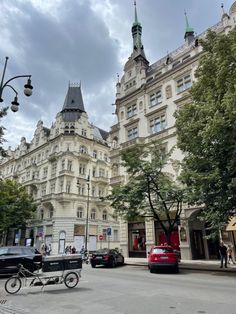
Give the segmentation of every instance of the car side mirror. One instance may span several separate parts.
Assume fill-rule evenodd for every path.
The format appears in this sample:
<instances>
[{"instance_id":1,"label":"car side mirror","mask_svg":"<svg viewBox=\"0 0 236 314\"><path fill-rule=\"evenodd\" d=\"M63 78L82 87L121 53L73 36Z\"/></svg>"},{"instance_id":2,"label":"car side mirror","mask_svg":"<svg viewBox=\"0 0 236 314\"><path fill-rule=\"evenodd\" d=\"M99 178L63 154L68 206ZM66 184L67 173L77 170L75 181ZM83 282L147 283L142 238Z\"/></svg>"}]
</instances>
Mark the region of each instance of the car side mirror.
<instances>
[{"instance_id":1,"label":"car side mirror","mask_svg":"<svg viewBox=\"0 0 236 314\"><path fill-rule=\"evenodd\" d=\"M148 251L148 256L150 253L150 251Z\"/></svg>"}]
</instances>

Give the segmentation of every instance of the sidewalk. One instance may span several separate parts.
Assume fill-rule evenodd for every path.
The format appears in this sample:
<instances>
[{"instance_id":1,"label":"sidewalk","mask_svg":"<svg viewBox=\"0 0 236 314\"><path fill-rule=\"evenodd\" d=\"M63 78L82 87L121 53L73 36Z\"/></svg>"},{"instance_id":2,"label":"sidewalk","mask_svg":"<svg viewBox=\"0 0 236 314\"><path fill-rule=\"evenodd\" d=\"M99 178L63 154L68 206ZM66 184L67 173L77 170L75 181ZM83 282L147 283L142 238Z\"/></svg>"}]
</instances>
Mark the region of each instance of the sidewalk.
<instances>
[{"instance_id":1,"label":"sidewalk","mask_svg":"<svg viewBox=\"0 0 236 314\"><path fill-rule=\"evenodd\" d=\"M182 269L198 270L209 271L230 272L236 273L236 264L230 264L229 263L228 268L220 268L220 261L218 260L182 260L179 264L179 268ZM143 266L147 266L147 258L125 258L125 265Z\"/></svg>"}]
</instances>

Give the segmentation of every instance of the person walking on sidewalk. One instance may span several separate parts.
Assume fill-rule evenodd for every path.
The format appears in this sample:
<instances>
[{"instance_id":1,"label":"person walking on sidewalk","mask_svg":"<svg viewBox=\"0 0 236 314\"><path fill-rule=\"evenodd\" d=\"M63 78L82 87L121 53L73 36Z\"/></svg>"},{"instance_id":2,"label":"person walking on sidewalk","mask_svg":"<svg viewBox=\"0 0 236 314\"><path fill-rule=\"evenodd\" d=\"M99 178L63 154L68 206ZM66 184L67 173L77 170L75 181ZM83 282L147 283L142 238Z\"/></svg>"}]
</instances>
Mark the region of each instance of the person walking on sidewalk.
<instances>
[{"instance_id":1,"label":"person walking on sidewalk","mask_svg":"<svg viewBox=\"0 0 236 314\"><path fill-rule=\"evenodd\" d=\"M221 260L221 264L220 268L222 268L223 266L223 262L224 264L225 269L226 267L227 269L227 248L222 241L220 243L219 252Z\"/></svg>"},{"instance_id":2,"label":"person walking on sidewalk","mask_svg":"<svg viewBox=\"0 0 236 314\"><path fill-rule=\"evenodd\" d=\"M230 245L229 244L227 249L228 259L228 263L229 265L231 261L234 265L235 263L232 257L232 249Z\"/></svg>"}]
</instances>

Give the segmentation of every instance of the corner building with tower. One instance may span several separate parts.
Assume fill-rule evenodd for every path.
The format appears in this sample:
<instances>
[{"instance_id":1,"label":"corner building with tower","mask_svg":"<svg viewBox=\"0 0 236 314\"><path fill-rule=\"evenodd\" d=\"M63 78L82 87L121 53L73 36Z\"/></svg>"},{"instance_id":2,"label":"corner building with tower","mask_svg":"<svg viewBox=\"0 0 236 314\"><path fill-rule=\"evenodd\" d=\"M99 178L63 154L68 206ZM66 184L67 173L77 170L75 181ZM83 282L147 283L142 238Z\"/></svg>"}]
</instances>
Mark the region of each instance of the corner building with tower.
<instances>
[{"instance_id":1,"label":"corner building with tower","mask_svg":"<svg viewBox=\"0 0 236 314\"><path fill-rule=\"evenodd\" d=\"M120 164L120 153L127 148L139 143L146 144L158 139L167 152L177 144L174 112L191 101L189 91L195 79L194 74L202 54L202 48L199 44L199 39L206 36L207 30L197 37L186 16L186 28L184 36L184 44L154 63L150 65L142 43L142 27L139 21L135 4L134 22L132 26L133 50L124 67L124 72L117 84L115 107L115 113L117 117L117 123L112 126L110 134L112 148L110 156L111 168L111 186L127 182L128 178L124 168ZM182 259L186 260L193 259L216 259L218 254L217 243L206 239L207 229L205 223L197 218L202 208L194 207L185 207L172 235L172 244L180 249ZM134 257L145 257L151 246L165 243L165 238L159 223L149 218L130 222L121 222L120 246L125 256ZM236 2L234 2L227 14L222 7L222 16L220 21L209 29L218 33L228 33L236 24ZM179 149L175 148L170 159L171 163L167 166L166 170L175 181L181 170L178 162L183 159L183 154ZM235 231L230 231L224 236L228 236L227 242L235 245ZM140 238L145 245L139 246L135 245L136 238Z\"/></svg>"},{"instance_id":2,"label":"corner building with tower","mask_svg":"<svg viewBox=\"0 0 236 314\"><path fill-rule=\"evenodd\" d=\"M66 246L75 246L77 251L87 244L88 250L93 251L102 247L119 248L119 221L113 217L113 212L107 201L103 201L100 199L108 194L110 173L108 137L108 133L90 123L84 105L80 85L70 84L62 110L57 114L56 119L50 128L44 127L43 122L39 120L32 140L29 144L23 136L20 144L15 150L7 149L8 157L1 159L0 164L1 178L6 179L13 179L22 183L33 197L37 207L34 219L30 222L25 230L10 230L8 237L8 245L27 244L35 245L39 250L43 243L52 246L52 254L64 253Z\"/></svg>"}]
</instances>

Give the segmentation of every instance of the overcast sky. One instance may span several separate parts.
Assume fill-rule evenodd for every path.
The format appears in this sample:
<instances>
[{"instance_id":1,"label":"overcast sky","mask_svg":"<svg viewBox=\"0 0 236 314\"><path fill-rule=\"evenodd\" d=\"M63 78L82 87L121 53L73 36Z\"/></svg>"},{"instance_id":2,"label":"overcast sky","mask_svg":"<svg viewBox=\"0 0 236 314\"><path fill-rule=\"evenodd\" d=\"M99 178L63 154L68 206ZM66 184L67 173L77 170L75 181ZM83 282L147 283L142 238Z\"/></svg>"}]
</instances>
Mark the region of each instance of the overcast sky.
<instances>
[{"instance_id":1,"label":"overcast sky","mask_svg":"<svg viewBox=\"0 0 236 314\"><path fill-rule=\"evenodd\" d=\"M5 56L9 57L5 80L17 75L32 74L33 95L27 99L21 92L25 83L25 79L19 79L11 82L19 93L20 108L18 112L14 113L9 110L8 115L0 121L7 129L5 137L8 141L6 147L10 145L14 148L23 135L30 143L38 120L43 120L45 126L50 127L56 115L62 108L68 87L68 82L75 83L82 82L82 90L85 108L89 116L89 121L108 131L112 123L116 123L115 117L112 113L115 107L111 105L115 100L115 88L117 73L122 75L124 63L132 52L132 41L131 28L134 18L134 11L133 0L0 0L0 73L3 69ZM224 2L224 8L227 13L234 0L137 0L138 18L144 28L142 37L147 59L151 64L184 43L185 20L184 12L186 10L191 27L199 34L219 21L222 15L221 2ZM5 105L9 105L13 99L14 94L11 90L6 88L3 95Z\"/></svg>"}]
</instances>

